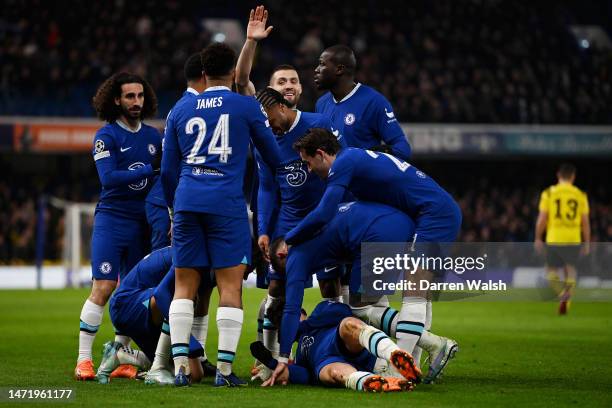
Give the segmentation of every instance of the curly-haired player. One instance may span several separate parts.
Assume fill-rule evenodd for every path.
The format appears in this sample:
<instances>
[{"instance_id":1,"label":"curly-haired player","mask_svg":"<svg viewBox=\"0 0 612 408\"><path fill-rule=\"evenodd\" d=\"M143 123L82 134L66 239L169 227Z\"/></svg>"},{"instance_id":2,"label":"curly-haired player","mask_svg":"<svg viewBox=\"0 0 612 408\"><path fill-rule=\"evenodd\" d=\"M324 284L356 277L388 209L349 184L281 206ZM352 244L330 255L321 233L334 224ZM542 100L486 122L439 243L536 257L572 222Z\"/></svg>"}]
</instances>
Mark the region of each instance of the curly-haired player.
<instances>
[{"instance_id":1,"label":"curly-haired player","mask_svg":"<svg viewBox=\"0 0 612 408\"><path fill-rule=\"evenodd\" d=\"M152 184L152 178L160 169L161 136L156 129L141 122L143 118L153 117L157 110L157 99L151 86L141 77L132 73L121 72L112 76L101 85L93 99L93 105L99 118L108 122L95 134L92 152L102 187L95 213L91 244L92 272L93 283L91 293L83 306L80 317L79 351L75 375L76 380L93 380L95 376L91 349L102 319L104 307L117 284L117 280L129 271L144 255L147 224L145 214L145 198ZM115 340L127 345L130 339L117 333Z\"/></svg>"}]
</instances>

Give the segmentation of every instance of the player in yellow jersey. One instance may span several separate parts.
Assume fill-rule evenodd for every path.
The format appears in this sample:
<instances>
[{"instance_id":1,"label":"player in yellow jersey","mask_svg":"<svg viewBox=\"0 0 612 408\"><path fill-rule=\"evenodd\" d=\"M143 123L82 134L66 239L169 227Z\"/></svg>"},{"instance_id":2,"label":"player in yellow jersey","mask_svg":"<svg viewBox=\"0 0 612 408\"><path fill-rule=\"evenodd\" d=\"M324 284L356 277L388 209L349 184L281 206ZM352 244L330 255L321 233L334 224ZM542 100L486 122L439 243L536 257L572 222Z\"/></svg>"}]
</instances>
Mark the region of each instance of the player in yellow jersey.
<instances>
[{"instance_id":1,"label":"player in yellow jersey","mask_svg":"<svg viewBox=\"0 0 612 408\"><path fill-rule=\"evenodd\" d=\"M589 207L587 195L582 191L573 185L576 173L575 167L571 164L562 164L557 173L558 183L549 187L542 192L539 204L539 213L536 225L535 238L535 246L538 251L543 251L544 245L543 237L545 230L547 276L553 288L559 296L560 301L559 314L566 314L571 296L576 283L576 262L579 255L588 255L590 238ZM563 268L565 281L561 282L558 273L558 268Z\"/></svg>"}]
</instances>

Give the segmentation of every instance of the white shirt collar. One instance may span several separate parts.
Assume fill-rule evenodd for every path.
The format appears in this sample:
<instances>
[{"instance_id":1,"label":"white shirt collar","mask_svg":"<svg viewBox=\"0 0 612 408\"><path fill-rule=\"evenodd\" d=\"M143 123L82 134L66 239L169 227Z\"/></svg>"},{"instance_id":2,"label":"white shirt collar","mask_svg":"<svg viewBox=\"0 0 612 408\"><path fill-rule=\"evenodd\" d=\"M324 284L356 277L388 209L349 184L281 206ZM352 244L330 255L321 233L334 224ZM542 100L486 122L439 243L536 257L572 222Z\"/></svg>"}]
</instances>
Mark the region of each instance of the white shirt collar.
<instances>
[{"instance_id":1,"label":"white shirt collar","mask_svg":"<svg viewBox=\"0 0 612 408\"><path fill-rule=\"evenodd\" d=\"M356 91L360 88L361 84L362 83L357 83L356 85L349 94L346 95L343 99L338 102L339 101L336 101L335 96L334 98L332 93L332 96L333 100L336 104L341 103L347 100L356 93Z\"/></svg>"},{"instance_id":2,"label":"white shirt collar","mask_svg":"<svg viewBox=\"0 0 612 408\"><path fill-rule=\"evenodd\" d=\"M199 92L193 88L189 87L188 87L186 91L187 92L191 93L195 95L199 95Z\"/></svg>"},{"instance_id":3,"label":"white shirt collar","mask_svg":"<svg viewBox=\"0 0 612 408\"><path fill-rule=\"evenodd\" d=\"M225 86L213 86L215 87L210 87L204 90L204 92L214 91L223 90L231 91L231 89Z\"/></svg>"},{"instance_id":4,"label":"white shirt collar","mask_svg":"<svg viewBox=\"0 0 612 408\"><path fill-rule=\"evenodd\" d=\"M124 129L124 130L128 131L132 133L136 133L139 131L140 131L142 125L141 121L138 122L138 126L136 130L134 130L127 126L124 122L119 119L116 120L117 125Z\"/></svg>"},{"instance_id":5,"label":"white shirt collar","mask_svg":"<svg viewBox=\"0 0 612 408\"><path fill-rule=\"evenodd\" d=\"M292 131L297 125L301 117L301 112L300 110L296 110L296 116L293 123L288 131L284 133L288 133Z\"/></svg>"}]
</instances>

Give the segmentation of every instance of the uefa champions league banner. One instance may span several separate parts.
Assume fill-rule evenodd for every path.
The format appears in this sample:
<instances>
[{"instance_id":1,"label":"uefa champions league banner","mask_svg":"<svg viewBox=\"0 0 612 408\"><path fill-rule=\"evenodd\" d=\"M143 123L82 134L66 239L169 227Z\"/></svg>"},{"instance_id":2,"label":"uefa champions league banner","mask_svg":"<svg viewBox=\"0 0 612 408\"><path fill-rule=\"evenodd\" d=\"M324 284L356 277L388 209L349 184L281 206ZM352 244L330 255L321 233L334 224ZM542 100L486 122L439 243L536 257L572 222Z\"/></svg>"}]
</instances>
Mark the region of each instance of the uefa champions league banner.
<instances>
[{"instance_id":1,"label":"uefa champions league banner","mask_svg":"<svg viewBox=\"0 0 612 408\"><path fill-rule=\"evenodd\" d=\"M612 300L612 270L608 267L612 262L612 243L592 243L588 245L535 247L532 242L483 242L476 243L361 243L361 258L352 268L360 267L359 291L362 301L376 301L382 296L433 296L434 300L449 301L459 300L482 301L553 301L558 299L557 286L564 283L566 278L562 274L552 275L546 271L545 265L573 265L576 271L575 286L585 290L583 297L577 296L576 300ZM357 284L353 280L352 287L356 288Z\"/></svg>"},{"instance_id":2,"label":"uefa champions league banner","mask_svg":"<svg viewBox=\"0 0 612 408\"><path fill-rule=\"evenodd\" d=\"M612 128L604 126L517 126L509 125L505 126L489 125L412 125L402 124L403 129L411 145L415 155L441 156L492 155L561 155L608 156L612 154Z\"/></svg>"}]
</instances>

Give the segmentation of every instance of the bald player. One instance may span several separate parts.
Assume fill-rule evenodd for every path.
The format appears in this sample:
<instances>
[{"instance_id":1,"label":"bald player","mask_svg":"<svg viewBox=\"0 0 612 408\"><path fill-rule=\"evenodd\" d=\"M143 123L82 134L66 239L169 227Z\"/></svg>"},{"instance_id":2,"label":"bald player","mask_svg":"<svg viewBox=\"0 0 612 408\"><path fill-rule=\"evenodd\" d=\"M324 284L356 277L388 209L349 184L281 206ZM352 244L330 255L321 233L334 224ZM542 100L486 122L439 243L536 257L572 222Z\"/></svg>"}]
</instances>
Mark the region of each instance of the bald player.
<instances>
[{"instance_id":1,"label":"bald player","mask_svg":"<svg viewBox=\"0 0 612 408\"><path fill-rule=\"evenodd\" d=\"M348 146L369 149L384 143L392 148L392 154L404 160L409 160L411 149L395 115L392 106L384 96L372 88L355 81L355 74L357 65L355 55L352 49L344 45L335 45L324 50L320 57L314 73L314 81L318 89L328 91L317 101L316 112L321 113L330 118L334 127L345 137Z\"/></svg>"}]
</instances>

